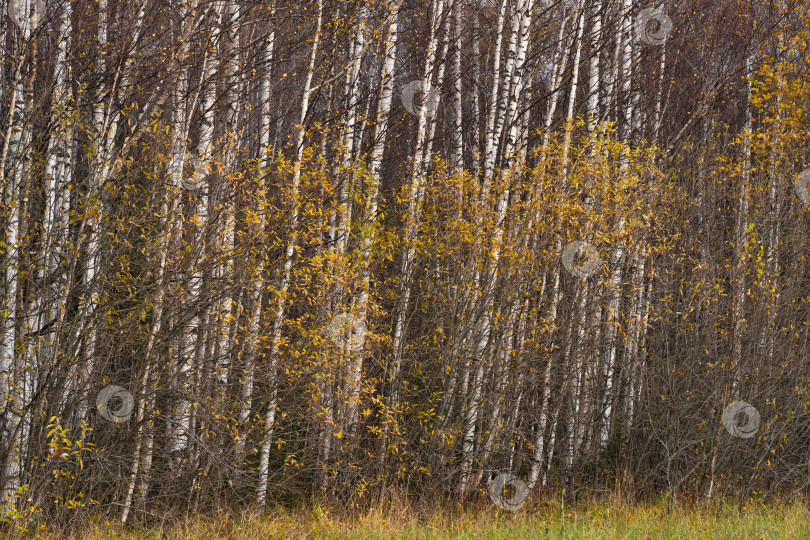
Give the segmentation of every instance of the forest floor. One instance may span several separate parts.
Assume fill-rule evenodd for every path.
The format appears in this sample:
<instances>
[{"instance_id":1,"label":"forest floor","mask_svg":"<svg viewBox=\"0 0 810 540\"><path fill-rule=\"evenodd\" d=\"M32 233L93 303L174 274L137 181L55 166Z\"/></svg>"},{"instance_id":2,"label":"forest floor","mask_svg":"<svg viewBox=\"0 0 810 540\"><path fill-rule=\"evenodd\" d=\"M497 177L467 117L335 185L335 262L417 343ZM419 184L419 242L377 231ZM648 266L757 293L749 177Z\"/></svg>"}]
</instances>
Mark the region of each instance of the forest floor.
<instances>
[{"instance_id":1,"label":"forest floor","mask_svg":"<svg viewBox=\"0 0 810 540\"><path fill-rule=\"evenodd\" d=\"M321 506L295 510L274 509L261 516L249 513L242 516L192 517L161 527L123 529L119 526L101 521L88 522L70 537L96 540L107 539L161 540L166 539L221 539L314 538L408 539L445 538L486 539L583 538L603 539L634 538L677 539L810 539L810 512L806 506L798 503L743 508L730 504L705 508L688 508L678 505L670 514L665 503L632 505L621 502L589 501L570 506L554 505L549 502L525 507L514 513L503 511L492 505L482 505L459 512L432 505L432 510L417 512L405 505L340 516L333 515ZM57 534L42 525L39 531L13 536L21 538L65 538L64 533Z\"/></svg>"}]
</instances>

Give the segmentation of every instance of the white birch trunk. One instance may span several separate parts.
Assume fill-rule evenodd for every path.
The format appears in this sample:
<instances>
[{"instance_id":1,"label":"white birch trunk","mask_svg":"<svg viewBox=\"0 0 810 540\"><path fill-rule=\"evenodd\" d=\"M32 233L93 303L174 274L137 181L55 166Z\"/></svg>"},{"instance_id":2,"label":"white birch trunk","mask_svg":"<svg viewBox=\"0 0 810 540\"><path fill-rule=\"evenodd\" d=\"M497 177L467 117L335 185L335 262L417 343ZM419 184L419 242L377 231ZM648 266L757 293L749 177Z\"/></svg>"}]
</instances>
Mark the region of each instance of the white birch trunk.
<instances>
[{"instance_id":1,"label":"white birch trunk","mask_svg":"<svg viewBox=\"0 0 810 540\"><path fill-rule=\"evenodd\" d=\"M3 484L0 488L0 508L11 511L18 498L17 490L23 485L23 448L25 423L23 419L25 403L24 367L21 363L17 331L20 317L19 286L21 259L20 230L23 225L21 221L21 208L23 193L23 160L20 153L27 135L23 130L26 104L25 91L22 78L22 59L18 59L8 113L8 120L0 163L0 178L3 188L3 199L10 202L6 217L5 240L5 295L3 308L6 314L3 321L2 350L0 354L0 401L4 423L2 427L2 439L6 457L3 466ZM6 161L12 162L10 174L5 176Z\"/></svg>"},{"instance_id":2,"label":"white birch trunk","mask_svg":"<svg viewBox=\"0 0 810 540\"><path fill-rule=\"evenodd\" d=\"M170 144L170 158L167 167L168 191L162 198L158 228L160 232L157 255L158 261L156 271L157 292L153 304L153 320L148 333L144 355L145 365L138 386L135 445L120 522L125 525L132 507L138 475L141 474L140 495L142 501L148 491L154 439L154 429L152 420L145 420L153 401L149 397L149 386L152 376L152 358L158 336L164 325L164 312L167 289L167 259L175 231L175 218L178 205L177 193L182 189L183 169L186 157L185 149L188 136L189 117L187 107L177 105L185 102L189 81L188 70L182 69L174 87L174 99L175 107ZM188 53L193 21L192 15L197 9L196 2L185 9L183 20L187 21L179 38L180 44L176 58L185 59Z\"/></svg>"},{"instance_id":3,"label":"white birch trunk","mask_svg":"<svg viewBox=\"0 0 810 540\"><path fill-rule=\"evenodd\" d=\"M313 91L312 82L318 50L320 44L323 15L323 0L317 0L317 22L302 95L301 110L295 143L295 158L290 189L290 203L291 214L289 219L291 236L286 245L284 263L279 281L278 295L273 316L271 343L269 353L268 379L271 393L265 418L265 423L261 446L256 506L262 510L266 503L269 474L269 461L273 430L277 405L277 387L276 376L283 324L286 311L286 303L296 246L298 242L300 211L300 193L301 171L304 149L305 125L310 106L310 101Z\"/></svg>"},{"instance_id":4,"label":"white birch trunk","mask_svg":"<svg viewBox=\"0 0 810 540\"><path fill-rule=\"evenodd\" d=\"M589 90L587 102L588 118L588 130L590 134L595 131L600 114L600 90L601 86L600 73L600 65L601 53L599 49L602 37L602 18L601 14L605 4L604 0L598 3L594 2L592 7L593 19L593 26L590 35L590 52L589 81Z\"/></svg>"},{"instance_id":5,"label":"white birch trunk","mask_svg":"<svg viewBox=\"0 0 810 540\"><path fill-rule=\"evenodd\" d=\"M499 100L499 93L501 85L501 54L505 16L508 5L507 0L502 0L499 8L492 71L494 75L490 97L489 110L485 131L486 142L484 154L484 173L483 182L480 194L480 198L484 201L489 191L489 182L494 164L498 141L494 139L495 125L498 114Z\"/></svg>"},{"instance_id":6,"label":"white birch trunk","mask_svg":"<svg viewBox=\"0 0 810 540\"><path fill-rule=\"evenodd\" d=\"M735 231L735 268L732 276L733 290L733 339L731 349L731 361L735 373L732 384L732 395L739 384L739 374L738 370L742 362L742 346L743 336L746 326L744 306L746 285L745 267L746 255L745 255L748 224L749 193L752 176L751 147L751 139L753 126L751 104L751 83L749 78L746 84L746 120L743 137L743 173L741 182ZM751 77L752 59L750 55L746 57L746 64L745 77Z\"/></svg>"},{"instance_id":7,"label":"white birch trunk","mask_svg":"<svg viewBox=\"0 0 810 540\"><path fill-rule=\"evenodd\" d=\"M413 264L416 252L415 239L421 215L421 194L424 190L425 162L430 160L425 151L428 128L428 100L424 99L421 105L418 116L416 143L408 189L408 212L406 216L405 229L403 240L403 253L400 266L400 293L397 304L392 343L393 359L390 369L391 392L389 396L389 406L399 402L398 379L402 358L405 326L411 291L411 280L413 276ZM438 22L442 20L444 9L444 0L436 0L430 32L423 75L423 84L429 84L436 61Z\"/></svg>"},{"instance_id":8,"label":"white birch trunk","mask_svg":"<svg viewBox=\"0 0 810 540\"><path fill-rule=\"evenodd\" d=\"M246 425L252 408L255 370L260 348L259 335L264 305L263 289L266 277L267 251L264 246L267 224L266 192L266 185L263 189L258 213L261 217L258 227L264 240L258 256L258 265L251 286L251 292L254 296L252 312L249 318L245 349L245 382L241 393L242 405L240 411L240 425ZM274 56L275 32L271 30L263 48L263 62L266 68L259 85L260 115L260 175L263 176L269 173L272 151L270 134L273 110L271 89L272 63ZM244 456L247 434L242 434L237 442L237 456ZM275 4L271 11L275 13Z\"/></svg>"}]
</instances>

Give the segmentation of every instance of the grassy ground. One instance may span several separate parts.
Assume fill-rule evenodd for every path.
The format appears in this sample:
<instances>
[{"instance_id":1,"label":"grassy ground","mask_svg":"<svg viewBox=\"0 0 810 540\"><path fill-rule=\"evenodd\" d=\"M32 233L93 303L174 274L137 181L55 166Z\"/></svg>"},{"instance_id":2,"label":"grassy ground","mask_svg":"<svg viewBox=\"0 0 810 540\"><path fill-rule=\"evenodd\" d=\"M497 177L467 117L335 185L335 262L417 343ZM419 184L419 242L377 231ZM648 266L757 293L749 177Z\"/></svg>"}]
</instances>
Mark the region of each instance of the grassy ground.
<instances>
[{"instance_id":1,"label":"grassy ground","mask_svg":"<svg viewBox=\"0 0 810 540\"><path fill-rule=\"evenodd\" d=\"M125 531L114 525L101 522L89 523L75 537L95 539L185 539L346 538L380 539L385 538L424 539L429 538L508 539L529 538L647 538L684 539L691 538L752 540L769 538L810 539L810 513L805 506L794 504L766 507L740 509L729 505L710 510L677 508L669 515L665 506L653 505L631 506L621 502L590 502L564 508L548 504L539 504L513 513L502 511L491 505L470 509L463 513L431 506L432 510L417 513L403 505L342 517L335 516L319 507L291 512L276 509L261 517L254 515L203 518L193 517L175 524L138 531ZM40 534L21 536L47 538L54 537L45 526Z\"/></svg>"}]
</instances>

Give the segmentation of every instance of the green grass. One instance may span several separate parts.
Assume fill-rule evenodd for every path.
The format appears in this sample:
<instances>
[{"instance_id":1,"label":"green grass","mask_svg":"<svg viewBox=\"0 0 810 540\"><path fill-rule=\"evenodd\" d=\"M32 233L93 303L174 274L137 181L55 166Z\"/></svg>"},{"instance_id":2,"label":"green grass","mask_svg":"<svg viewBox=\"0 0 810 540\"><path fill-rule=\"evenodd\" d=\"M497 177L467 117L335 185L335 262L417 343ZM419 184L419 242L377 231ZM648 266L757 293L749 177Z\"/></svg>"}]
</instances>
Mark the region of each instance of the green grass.
<instances>
[{"instance_id":1,"label":"green grass","mask_svg":"<svg viewBox=\"0 0 810 540\"><path fill-rule=\"evenodd\" d=\"M692 509L679 506L669 515L665 505L631 505L615 501L590 501L564 510L550 503L527 506L514 513L502 511L491 505L481 505L461 511L431 505L429 510L416 511L411 506L399 504L352 515L337 516L319 506L304 510L288 511L276 508L261 516L250 514L217 518L190 517L170 525L142 530L124 530L112 523L91 522L75 534L75 538L102 539L218 539L313 538L337 539L346 538L375 539L392 538L415 539L446 538L484 539L585 538L601 539L624 538L684 539L691 538L720 539L793 539L810 538L810 514L805 506L797 503L768 507L747 508L741 511L735 506ZM55 535L44 526L38 534L19 535L25 538L51 538Z\"/></svg>"}]
</instances>

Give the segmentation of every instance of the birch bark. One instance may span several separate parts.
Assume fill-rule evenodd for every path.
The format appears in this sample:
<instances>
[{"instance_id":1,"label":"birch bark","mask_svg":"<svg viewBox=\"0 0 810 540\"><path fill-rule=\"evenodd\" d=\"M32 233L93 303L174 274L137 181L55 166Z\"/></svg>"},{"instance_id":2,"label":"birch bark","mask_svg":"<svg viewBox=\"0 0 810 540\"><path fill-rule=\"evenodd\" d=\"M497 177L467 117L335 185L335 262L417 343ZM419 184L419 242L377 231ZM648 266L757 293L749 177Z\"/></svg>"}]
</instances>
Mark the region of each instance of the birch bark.
<instances>
[{"instance_id":1,"label":"birch bark","mask_svg":"<svg viewBox=\"0 0 810 540\"><path fill-rule=\"evenodd\" d=\"M305 130L313 89L312 83L321 36L323 16L323 0L316 0L317 17L315 31L303 89L299 122L296 129L295 154L289 198L290 214L290 237L285 248L284 261L278 283L278 297L275 301L271 334L271 342L268 354L268 383L270 390L270 397L266 414L261 446L256 506L262 510L266 503L269 474L269 461L277 404L277 375L282 328L286 311L286 303L295 252L299 237L301 168L303 159Z\"/></svg>"}]
</instances>

